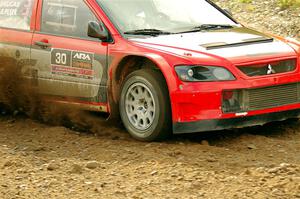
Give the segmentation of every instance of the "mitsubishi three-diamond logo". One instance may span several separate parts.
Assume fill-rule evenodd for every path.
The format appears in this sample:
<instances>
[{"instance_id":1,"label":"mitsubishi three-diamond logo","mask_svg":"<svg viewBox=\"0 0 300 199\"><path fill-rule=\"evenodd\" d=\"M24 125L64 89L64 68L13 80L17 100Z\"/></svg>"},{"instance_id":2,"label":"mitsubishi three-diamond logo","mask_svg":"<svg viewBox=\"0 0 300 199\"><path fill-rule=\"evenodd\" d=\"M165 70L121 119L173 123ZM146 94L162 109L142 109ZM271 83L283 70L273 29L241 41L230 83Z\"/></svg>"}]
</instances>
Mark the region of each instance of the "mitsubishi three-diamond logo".
<instances>
[{"instance_id":1,"label":"mitsubishi three-diamond logo","mask_svg":"<svg viewBox=\"0 0 300 199\"><path fill-rule=\"evenodd\" d=\"M271 64L268 65L267 75L273 74L277 73L276 72L273 68Z\"/></svg>"}]
</instances>

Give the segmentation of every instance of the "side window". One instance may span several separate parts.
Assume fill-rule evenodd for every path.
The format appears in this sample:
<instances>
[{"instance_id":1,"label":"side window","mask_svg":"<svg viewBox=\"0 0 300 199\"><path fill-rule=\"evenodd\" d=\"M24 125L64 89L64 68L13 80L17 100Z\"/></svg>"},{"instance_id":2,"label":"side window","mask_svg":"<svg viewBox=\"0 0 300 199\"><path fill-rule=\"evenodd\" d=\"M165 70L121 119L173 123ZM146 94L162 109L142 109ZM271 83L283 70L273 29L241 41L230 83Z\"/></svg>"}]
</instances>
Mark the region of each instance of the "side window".
<instances>
[{"instance_id":1,"label":"side window","mask_svg":"<svg viewBox=\"0 0 300 199\"><path fill-rule=\"evenodd\" d=\"M30 30L30 21L33 3L34 0L1 0L0 3L0 27L9 28L11 28L23 30Z\"/></svg>"},{"instance_id":2,"label":"side window","mask_svg":"<svg viewBox=\"0 0 300 199\"><path fill-rule=\"evenodd\" d=\"M56 34L76 37L87 38L88 22L91 21L96 21L96 18L92 12L84 2L83 0L44 0L43 2L41 31L45 33Z\"/></svg>"}]
</instances>

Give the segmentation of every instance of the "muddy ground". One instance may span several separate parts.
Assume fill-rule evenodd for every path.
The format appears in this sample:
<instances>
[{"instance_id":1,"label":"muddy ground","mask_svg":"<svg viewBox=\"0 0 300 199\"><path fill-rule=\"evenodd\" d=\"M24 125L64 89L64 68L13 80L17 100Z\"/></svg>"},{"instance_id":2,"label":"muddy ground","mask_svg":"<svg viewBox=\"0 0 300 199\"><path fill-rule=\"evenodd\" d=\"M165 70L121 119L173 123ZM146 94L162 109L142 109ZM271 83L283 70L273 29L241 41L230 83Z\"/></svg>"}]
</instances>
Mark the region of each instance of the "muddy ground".
<instances>
[{"instance_id":1,"label":"muddy ground","mask_svg":"<svg viewBox=\"0 0 300 199\"><path fill-rule=\"evenodd\" d=\"M3 111L0 116L0 198L6 199L33 198L52 198L56 199L65 198L199 198L278 198L283 199L300 198L300 122L296 120L274 123L259 127L198 134L174 136L167 141L162 142L144 143L133 140L126 132L120 123L112 125L105 123L105 116L66 109L62 113L70 112L67 117L57 110L45 115L44 107L36 109L41 102L36 100L29 115L32 119L16 110L8 114ZM249 18L243 18L246 22L255 26L256 22L252 22L251 13ZM260 23L257 27L263 27ZM225 0L220 3L226 4Z\"/></svg>"}]
</instances>

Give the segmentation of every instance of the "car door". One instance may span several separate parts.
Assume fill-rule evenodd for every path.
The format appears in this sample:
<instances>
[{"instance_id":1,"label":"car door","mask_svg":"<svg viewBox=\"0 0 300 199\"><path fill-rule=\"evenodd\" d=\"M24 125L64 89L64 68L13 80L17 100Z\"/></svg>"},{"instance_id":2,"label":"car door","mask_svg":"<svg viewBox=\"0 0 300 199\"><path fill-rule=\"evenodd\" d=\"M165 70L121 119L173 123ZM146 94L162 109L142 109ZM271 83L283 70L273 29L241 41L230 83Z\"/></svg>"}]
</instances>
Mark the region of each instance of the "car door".
<instances>
[{"instance_id":1,"label":"car door","mask_svg":"<svg viewBox=\"0 0 300 199\"><path fill-rule=\"evenodd\" d=\"M30 56L30 48L32 40L33 32L33 25L34 23L32 19L35 17L32 13L33 8L36 4L36 0L5 0L0 2L0 64L1 72L4 72L6 76L9 75L7 69L11 70L13 66L15 70L22 71L24 75L25 74L32 76L31 71L27 70L30 65L35 63L31 63ZM16 71L14 71L12 78L16 78Z\"/></svg>"},{"instance_id":2,"label":"car door","mask_svg":"<svg viewBox=\"0 0 300 199\"><path fill-rule=\"evenodd\" d=\"M68 100L79 102L98 102L102 103L107 101L106 91L107 69L107 44L102 42L98 39L88 37L87 33L88 27L88 22L97 20L95 16L86 3L82 0L75 1L73 0L43 0L40 4L40 23L36 31L33 36L31 58L37 60L38 82L39 91L44 95L61 98Z\"/></svg>"}]
</instances>

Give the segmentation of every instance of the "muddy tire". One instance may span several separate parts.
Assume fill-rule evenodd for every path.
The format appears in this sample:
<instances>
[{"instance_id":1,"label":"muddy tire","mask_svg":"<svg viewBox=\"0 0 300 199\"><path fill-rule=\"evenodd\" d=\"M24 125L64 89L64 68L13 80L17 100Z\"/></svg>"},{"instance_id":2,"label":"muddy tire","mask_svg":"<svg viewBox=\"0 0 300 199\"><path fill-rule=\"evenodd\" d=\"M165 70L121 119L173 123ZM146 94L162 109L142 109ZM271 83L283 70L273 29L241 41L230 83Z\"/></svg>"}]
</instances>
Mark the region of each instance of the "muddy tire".
<instances>
[{"instance_id":1,"label":"muddy tire","mask_svg":"<svg viewBox=\"0 0 300 199\"><path fill-rule=\"evenodd\" d=\"M119 106L121 118L125 127L134 138L143 141L148 141L161 140L167 138L171 133L171 113L169 95L168 90L163 75L158 71L147 69L141 69L130 74L126 79L122 87Z\"/></svg>"}]
</instances>

